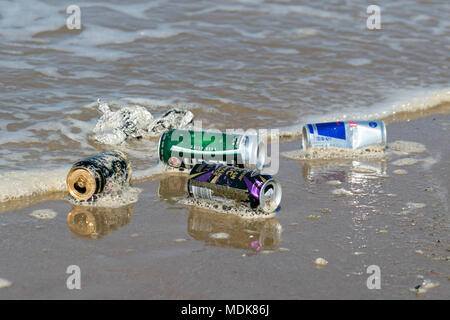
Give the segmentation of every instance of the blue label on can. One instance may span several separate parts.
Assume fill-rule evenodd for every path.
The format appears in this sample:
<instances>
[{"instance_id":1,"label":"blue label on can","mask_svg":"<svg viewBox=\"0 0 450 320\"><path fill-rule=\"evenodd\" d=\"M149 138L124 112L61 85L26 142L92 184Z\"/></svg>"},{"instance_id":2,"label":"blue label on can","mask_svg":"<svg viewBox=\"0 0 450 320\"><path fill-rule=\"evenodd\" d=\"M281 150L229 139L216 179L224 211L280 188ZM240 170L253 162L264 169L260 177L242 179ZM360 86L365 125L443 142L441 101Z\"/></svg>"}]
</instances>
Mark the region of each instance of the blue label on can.
<instances>
[{"instance_id":1,"label":"blue label on can","mask_svg":"<svg viewBox=\"0 0 450 320\"><path fill-rule=\"evenodd\" d=\"M309 130L310 134L314 134L313 127L311 124L309 124L307 125Z\"/></svg>"},{"instance_id":2,"label":"blue label on can","mask_svg":"<svg viewBox=\"0 0 450 320\"><path fill-rule=\"evenodd\" d=\"M345 128L344 122L332 122L328 123L322 123L316 124L317 131L318 135L330 137L344 140L346 139Z\"/></svg>"},{"instance_id":3,"label":"blue label on can","mask_svg":"<svg viewBox=\"0 0 450 320\"><path fill-rule=\"evenodd\" d=\"M377 123L375 122L369 122L369 126L372 128L376 128L377 127Z\"/></svg>"}]
</instances>

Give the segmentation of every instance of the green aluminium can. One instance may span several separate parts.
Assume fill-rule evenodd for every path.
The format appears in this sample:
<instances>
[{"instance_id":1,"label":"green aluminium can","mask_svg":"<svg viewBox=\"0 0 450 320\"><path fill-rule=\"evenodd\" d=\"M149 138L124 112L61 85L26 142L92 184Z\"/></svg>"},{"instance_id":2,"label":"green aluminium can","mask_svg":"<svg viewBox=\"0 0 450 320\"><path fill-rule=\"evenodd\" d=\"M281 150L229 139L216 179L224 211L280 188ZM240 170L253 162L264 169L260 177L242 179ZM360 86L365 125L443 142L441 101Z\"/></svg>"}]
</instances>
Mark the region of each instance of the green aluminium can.
<instances>
[{"instance_id":1,"label":"green aluminium can","mask_svg":"<svg viewBox=\"0 0 450 320\"><path fill-rule=\"evenodd\" d=\"M192 168L195 164L204 162L221 164L255 170L261 170L265 162L265 146L257 135L248 135L234 134L211 131L180 130L177 129L164 132L159 139L158 148L159 159L166 164L172 167L179 168Z\"/></svg>"}]
</instances>

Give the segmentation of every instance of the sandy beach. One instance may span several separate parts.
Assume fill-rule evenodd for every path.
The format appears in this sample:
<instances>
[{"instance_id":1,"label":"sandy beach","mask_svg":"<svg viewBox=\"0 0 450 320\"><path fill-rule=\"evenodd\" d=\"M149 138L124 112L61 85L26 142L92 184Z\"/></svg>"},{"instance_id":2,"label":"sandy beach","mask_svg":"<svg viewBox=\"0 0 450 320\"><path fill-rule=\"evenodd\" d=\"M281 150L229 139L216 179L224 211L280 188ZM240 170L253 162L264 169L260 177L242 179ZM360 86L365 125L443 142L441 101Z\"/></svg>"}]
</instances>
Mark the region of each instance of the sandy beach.
<instances>
[{"instance_id":1,"label":"sandy beach","mask_svg":"<svg viewBox=\"0 0 450 320\"><path fill-rule=\"evenodd\" d=\"M185 197L185 176L165 175L134 185L142 190L136 203L119 209L75 208L65 199L66 193L33 197L2 204L0 218L1 246L0 299L418 299L450 299L448 194L450 177L449 113L450 105L443 105L440 114L410 116L411 121L392 119L387 123L388 146L397 141L416 142L414 150L389 150L381 160L359 161L355 160L316 162L295 161L280 155L280 169L276 177L284 188L280 210L274 218L251 220L180 204L179 200ZM66 283L68 277L67 268L72 265L80 266L81 274L81 290L68 290ZM368 266L378 266L380 271L380 289L368 289ZM280 143L281 153L300 149L301 139ZM83 230L76 227L77 219L87 219ZM318 258L326 259L327 265L317 265Z\"/></svg>"},{"instance_id":2,"label":"sandy beach","mask_svg":"<svg viewBox=\"0 0 450 320\"><path fill-rule=\"evenodd\" d=\"M418 300L450 300L449 182L450 178L450 79L448 1L398 0L376 4L353 1L230 0L186 1L178 3L168 0L149 1L87 0L66 3L56 0L0 0L0 300L81 300L122 299L175 300L178 306L194 299L205 300L285 300L342 299L413 300L413 310L435 311L415 305ZM187 198L187 173L162 171L157 144L162 133L170 129L191 129L231 131L268 137L271 142L269 168L279 157L279 165L273 176L282 186L281 203L275 215L255 216L256 211ZM131 189L110 181L101 185L107 190L119 190L121 197L109 194L96 200L95 206L82 206L68 198L66 178L74 163L113 148L126 154L132 165ZM327 122L385 120L387 131L387 150L372 145L354 153L337 150L307 154L301 150L303 125ZM87 178L76 186L88 197L98 181ZM266 187L263 195L277 197L277 188ZM242 154L244 162L253 158L250 152ZM116 173L118 167L109 160L110 169ZM248 139L248 149L258 145Z\"/></svg>"}]
</instances>

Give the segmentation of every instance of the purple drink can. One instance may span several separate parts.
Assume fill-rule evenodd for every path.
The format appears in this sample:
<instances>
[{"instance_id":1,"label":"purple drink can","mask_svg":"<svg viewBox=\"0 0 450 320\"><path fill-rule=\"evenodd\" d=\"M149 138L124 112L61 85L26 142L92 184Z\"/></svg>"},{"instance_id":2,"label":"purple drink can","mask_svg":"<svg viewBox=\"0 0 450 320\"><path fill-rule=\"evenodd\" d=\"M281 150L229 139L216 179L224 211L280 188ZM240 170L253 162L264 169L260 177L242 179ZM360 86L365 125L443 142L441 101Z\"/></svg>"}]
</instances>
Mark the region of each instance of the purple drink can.
<instances>
[{"instance_id":1,"label":"purple drink can","mask_svg":"<svg viewBox=\"0 0 450 320\"><path fill-rule=\"evenodd\" d=\"M281 185L269 175L261 174L257 171L253 171L219 164L200 163L195 165L191 170L188 180L188 189L189 195L195 198L200 198L212 200L221 200L228 199L245 204L254 209L259 208L266 212L274 212L278 207L281 201Z\"/></svg>"},{"instance_id":2,"label":"purple drink can","mask_svg":"<svg viewBox=\"0 0 450 320\"><path fill-rule=\"evenodd\" d=\"M330 148L359 149L371 146L376 146L385 148L386 144L386 128L383 121L348 121L344 122L334 122L310 124L304 125L302 131L302 146L304 150L311 148Z\"/></svg>"}]
</instances>

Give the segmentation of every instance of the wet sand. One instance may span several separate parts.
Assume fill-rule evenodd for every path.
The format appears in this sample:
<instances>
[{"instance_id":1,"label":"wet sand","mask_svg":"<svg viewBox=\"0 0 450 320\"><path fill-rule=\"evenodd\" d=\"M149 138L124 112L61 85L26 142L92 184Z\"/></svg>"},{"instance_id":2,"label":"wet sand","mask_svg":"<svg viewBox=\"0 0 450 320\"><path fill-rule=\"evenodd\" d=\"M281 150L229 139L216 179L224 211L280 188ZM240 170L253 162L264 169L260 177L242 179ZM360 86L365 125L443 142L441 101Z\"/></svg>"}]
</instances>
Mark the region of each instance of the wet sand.
<instances>
[{"instance_id":1,"label":"wet sand","mask_svg":"<svg viewBox=\"0 0 450 320\"><path fill-rule=\"evenodd\" d=\"M142 190L137 203L120 209L75 208L60 194L14 202L2 207L0 215L1 244L0 249L0 278L4 279L0 299L450 299L448 194L450 177L450 147L449 143L450 117L448 113L401 122L390 122L387 128L388 144L400 140L419 142L427 148L424 152L413 154L389 153L385 159L366 162L350 161L302 162L280 157L280 170L276 178L282 183L283 195L280 212L273 219L247 220L228 214L222 214L183 205L177 201L183 194L185 180L179 176L164 176L134 185ZM69 265L78 265L81 270L81 290L69 290L66 286ZM366 269L372 265L380 266L381 288L369 290L366 283L369 276ZM412 289L422 284L425 279L440 285L418 295ZM301 140L294 140L280 144L281 153L300 148ZM29 215L41 209L50 209L57 213L56 217L50 214ZM329 263L321 268L315 264L317 258L325 259ZM395 162L407 158L416 160Z\"/></svg>"}]
</instances>

